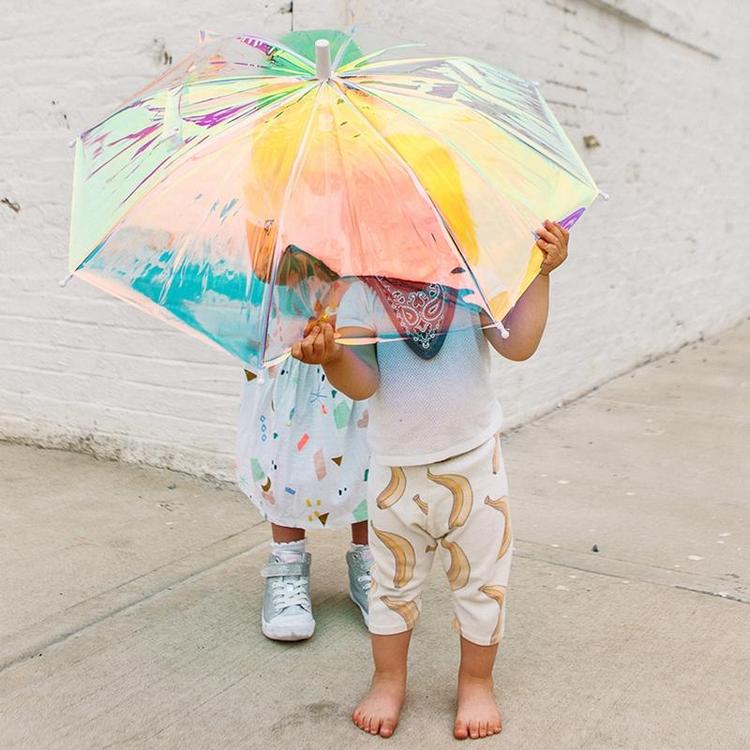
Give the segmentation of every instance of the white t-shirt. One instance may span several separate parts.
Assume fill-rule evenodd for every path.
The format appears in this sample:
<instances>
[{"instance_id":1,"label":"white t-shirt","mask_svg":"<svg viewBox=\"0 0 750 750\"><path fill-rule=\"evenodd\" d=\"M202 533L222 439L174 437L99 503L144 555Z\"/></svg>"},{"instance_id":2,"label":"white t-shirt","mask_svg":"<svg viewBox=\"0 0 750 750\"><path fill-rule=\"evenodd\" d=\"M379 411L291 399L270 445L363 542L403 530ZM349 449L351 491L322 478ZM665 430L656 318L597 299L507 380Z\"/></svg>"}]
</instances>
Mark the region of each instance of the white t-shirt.
<instances>
[{"instance_id":1,"label":"white t-shirt","mask_svg":"<svg viewBox=\"0 0 750 750\"><path fill-rule=\"evenodd\" d=\"M453 321L441 349L432 359L421 359L403 340L395 338L396 329L377 294L362 282L356 280L345 294L339 306L336 324L338 329L353 327L369 329L379 336L394 337L392 341L380 342L375 346L379 372L379 388L369 401L368 442L372 457L383 466L410 466L431 464L468 451L482 444L501 429L502 411L491 385L490 370L491 355L489 345L477 323L475 314L462 305L456 306Z\"/></svg>"}]
</instances>

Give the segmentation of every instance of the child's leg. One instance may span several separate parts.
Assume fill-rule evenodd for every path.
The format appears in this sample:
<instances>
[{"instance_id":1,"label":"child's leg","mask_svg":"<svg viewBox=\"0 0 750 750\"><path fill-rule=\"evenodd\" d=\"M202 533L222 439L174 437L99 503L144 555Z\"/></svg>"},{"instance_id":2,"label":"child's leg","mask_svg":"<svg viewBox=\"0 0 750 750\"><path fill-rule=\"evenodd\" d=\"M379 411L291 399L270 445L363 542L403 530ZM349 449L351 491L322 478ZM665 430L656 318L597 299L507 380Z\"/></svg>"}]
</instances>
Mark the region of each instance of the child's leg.
<instances>
[{"instance_id":1,"label":"child's leg","mask_svg":"<svg viewBox=\"0 0 750 750\"><path fill-rule=\"evenodd\" d=\"M281 526L273 523L271 524L272 532L272 538L275 543L287 543L299 541L305 539L305 529Z\"/></svg>"},{"instance_id":2,"label":"child's leg","mask_svg":"<svg viewBox=\"0 0 750 750\"><path fill-rule=\"evenodd\" d=\"M374 670L370 691L360 702L355 709L352 717L355 724L362 730L385 737L391 737L398 722L405 695L408 651L412 630L392 635L371 635Z\"/></svg>"},{"instance_id":3,"label":"child's leg","mask_svg":"<svg viewBox=\"0 0 750 750\"><path fill-rule=\"evenodd\" d=\"M405 693L407 654L412 631L418 619L421 606L421 593L432 566L436 541L424 528L427 517L420 503L413 499L418 491L411 484L422 472L420 467L383 467L372 461L368 484L368 513L373 533L369 539L374 561L369 601L369 626L372 636L372 649L375 668L370 691L353 712L353 720L362 730L385 737L392 736L398 721Z\"/></svg>"},{"instance_id":4,"label":"child's leg","mask_svg":"<svg viewBox=\"0 0 750 750\"><path fill-rule=\"evenodd\" d=\"M365 520L351 524L351 538L353 544L362 545L368 545L368 521Z\"/></svg>"},{"instance_id":5,"label":"child's leg","mask_svg":"<svg viewBox=\"0 0 750 750\"><path fill-rule=\"evenodd\" d=\"M349 594L351 599L359 608L362 614L365 625L369 625L369 592L372 580L371 575L371 570L373 559L368 542L368 521L362 521L351 524L351 530L352 544L346 555L349 583Z\"/></svg>"},{"instance_id":6,"label":"child's leg","mask_svg":"<svg viewBox=\"0 0 750 750\"><path fill-rule=\"evenodd\" d=\"M505 613L505 596L512 556L512 534L507 494L508 488L498 440L491 440L473 451L431 468L432 480L444 485L451 478L451 516L448 520L446 533L440 540L439 552L453 592L455 611L461 634L461 662L458 680L458 705L453 733L458 739L486 737L501 731L500 713L493 694L492 669L504 629Z\"/></svg>"},{"instance_id":7,"label":"child's leg","mask_svg":"<svg viewBox=\"0 0 750 750\"><path fill-rule=\"evenodd\" d=\"M289 527L272 524L272 542L269 556L261 572L266 582L264 593L261 622L263 634L270 639L284 641L295 641L307 639L313 635L315 626L310 595L310 555L305 552L305 529Z\"/></svg>"},{"instance_id":8,"label":"child's leg","mask_svg":"<svg viewBox=\"0 0 750 750\"><path fill-rule=\"evenodd\" d=\"M481 646L473 643L461 637L461 660L458 678L458 704L454 727L454 736L459 739L486 737L500 732L502 728L500 713L494 698L492 672L499 645Z\"/></svg>"}]
</instances>

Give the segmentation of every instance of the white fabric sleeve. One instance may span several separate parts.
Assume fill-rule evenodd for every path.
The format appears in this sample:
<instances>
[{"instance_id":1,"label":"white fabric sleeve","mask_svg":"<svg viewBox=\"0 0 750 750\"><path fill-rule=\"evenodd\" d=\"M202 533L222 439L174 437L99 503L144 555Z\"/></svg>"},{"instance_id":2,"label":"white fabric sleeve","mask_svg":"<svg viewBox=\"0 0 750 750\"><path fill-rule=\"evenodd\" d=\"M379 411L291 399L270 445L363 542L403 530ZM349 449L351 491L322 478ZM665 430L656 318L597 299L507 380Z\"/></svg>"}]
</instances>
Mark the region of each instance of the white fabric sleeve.
<instances>
[{"instance_id":1,"label":"white fabric sleeve","mask_svg":"<svg viewBox=\"0 0 750 750\"><path fill-rule=\"evenodd\" d=\"M356 280L350 286L339 303L336 322L336 328L354 327L363 328L377 332L374 310L375 294L363 282Z\"/></svg>"}]
</instances>

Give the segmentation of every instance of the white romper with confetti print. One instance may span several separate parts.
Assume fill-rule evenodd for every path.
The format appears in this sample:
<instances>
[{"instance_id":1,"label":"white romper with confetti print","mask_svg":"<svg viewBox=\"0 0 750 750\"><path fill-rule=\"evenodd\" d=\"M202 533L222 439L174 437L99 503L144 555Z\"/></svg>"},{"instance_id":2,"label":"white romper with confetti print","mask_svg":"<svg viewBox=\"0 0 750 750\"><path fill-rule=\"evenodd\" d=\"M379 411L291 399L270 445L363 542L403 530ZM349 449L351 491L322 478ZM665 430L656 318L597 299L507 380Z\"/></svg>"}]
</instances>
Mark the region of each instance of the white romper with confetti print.
<instances>
[{"instance_id":1,"label":"white romper with confetti print","mask_svg":"<svg viewBox=\"0 0 750 750\"><path fill-rule=\"evenodd\" d=\"M369 459L366 437L368 414L366 402L354 402L330 386L321 367L305 365L289 358L283 364L269 370L262 382L257 379L246 382L240 409L236 449L239 486L256 506L265 519L282 526L313 529L342 527L367 518L366 499L366 483Z\"/></svg>"}]
</instances>

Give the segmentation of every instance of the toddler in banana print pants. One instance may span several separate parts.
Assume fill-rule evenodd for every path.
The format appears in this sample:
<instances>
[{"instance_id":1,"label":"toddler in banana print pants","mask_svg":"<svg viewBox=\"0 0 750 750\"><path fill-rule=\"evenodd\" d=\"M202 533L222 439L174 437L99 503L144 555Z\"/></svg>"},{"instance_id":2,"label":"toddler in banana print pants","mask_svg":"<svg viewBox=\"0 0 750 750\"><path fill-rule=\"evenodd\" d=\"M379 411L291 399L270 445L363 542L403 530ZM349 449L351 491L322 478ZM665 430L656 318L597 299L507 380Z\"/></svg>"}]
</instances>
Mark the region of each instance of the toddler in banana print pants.
<instances>
[{"instance_id":1,"label":"toddler in banana print pants","mask_svg":"<svg viewBox=\"0 0 750 750\"><path fill-rule=\"evenodd\" d=\"M511 561L511 528L507 497L507 481L500 452L500 435L496 434L475 449L432 465L392 467L371 463L369 480L373 497L369 503L370 522L373 535L370 544L374 559L369 628L372 633L387 635L404 632L414 627L421 608L421 593L436 555L440 557L453 593L455 615L461 635L473 643L484 646L497 644L502 636L505 610L504 603Z\"/></svg>"},{"instance_id":2,"label":"toddler in banana print pants","mask_svg":"<svg viewBox=\"0 0 750 750\"><path fill-rule=\"evenodd\" d=\"M560 225L547 220L536 232L543 259L538 273L503 320L511 337L491 321L485 308L467 303L460 276L454 286L370 276L354 281L341 300L334 327L326 321L312 321L290 354L306 364L322 365L331 386L355 400L369 399L368 445L371 457L367 493L374 561L369 599L369 621L375 670L369 692L356 707L351 718L361 730L388 738L396 730L406 694L407 658L412 631L419 615L421 590L436 553L442 556L453 595L461 648L454 736L460 739L492 736L503 728L494 693L493 668L504 624L506 588L511 560L511 531L507 500L507 486L498 440L503 418L490 377L490 348L510 360L525 360L535 352L546 325L549 303L549 274L567 258L568 232Z\"/></svg>"}]
</instances>

